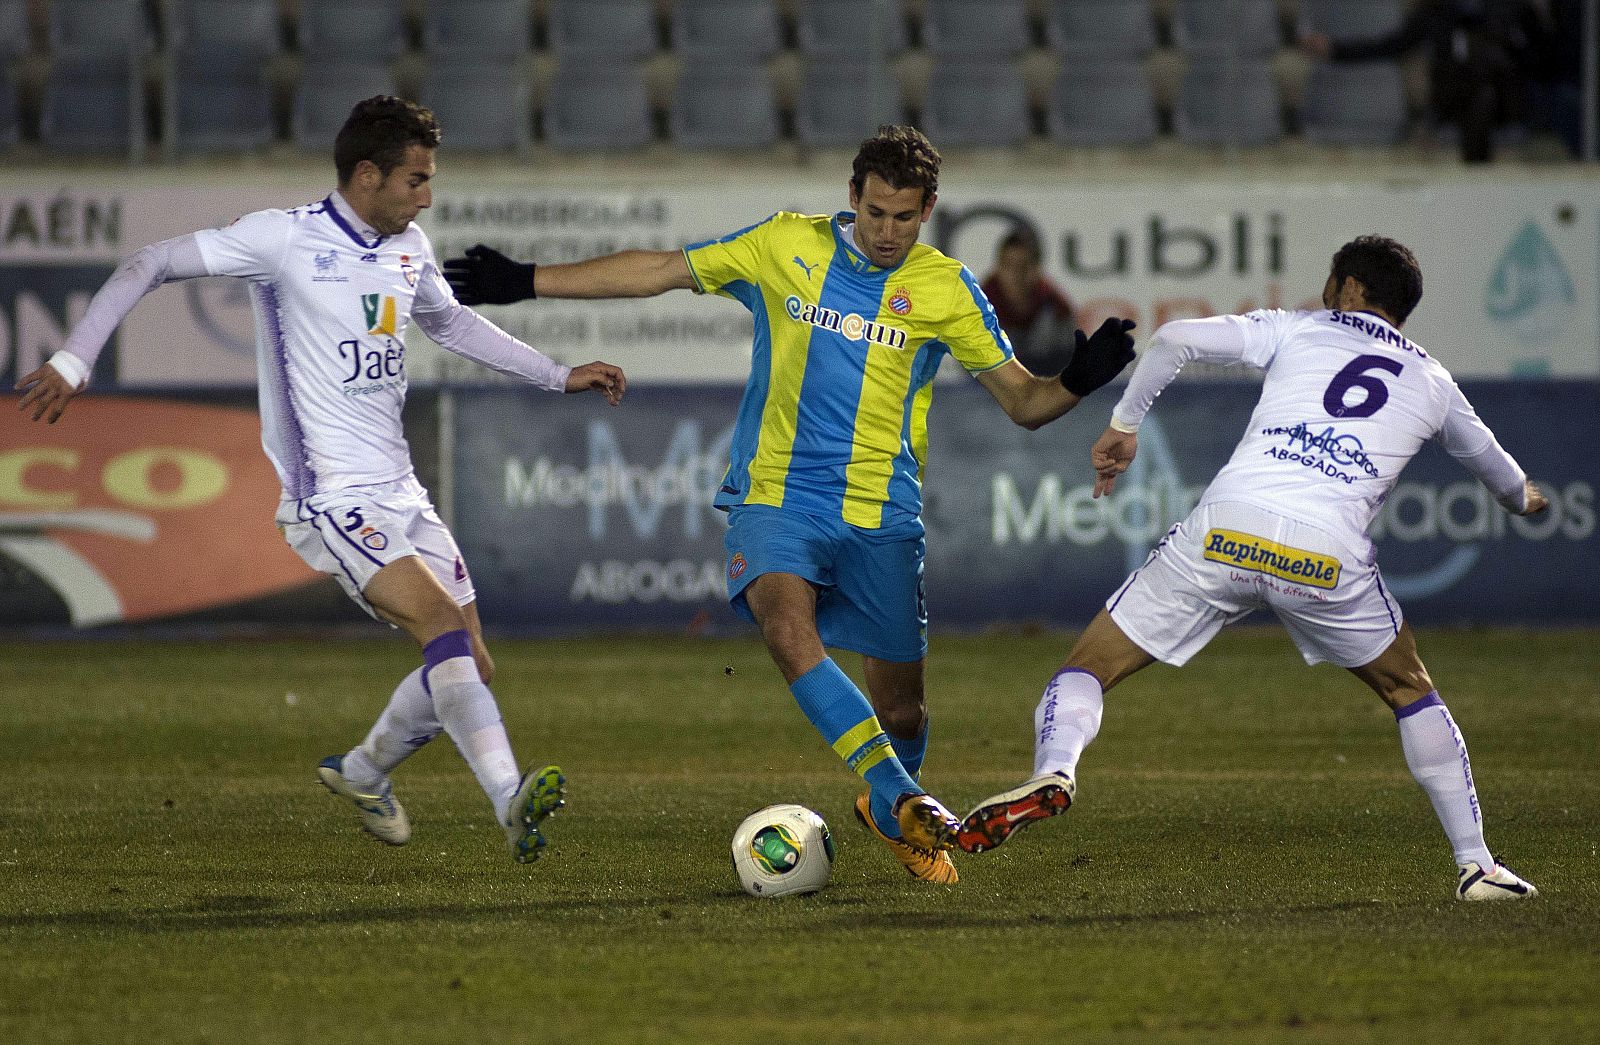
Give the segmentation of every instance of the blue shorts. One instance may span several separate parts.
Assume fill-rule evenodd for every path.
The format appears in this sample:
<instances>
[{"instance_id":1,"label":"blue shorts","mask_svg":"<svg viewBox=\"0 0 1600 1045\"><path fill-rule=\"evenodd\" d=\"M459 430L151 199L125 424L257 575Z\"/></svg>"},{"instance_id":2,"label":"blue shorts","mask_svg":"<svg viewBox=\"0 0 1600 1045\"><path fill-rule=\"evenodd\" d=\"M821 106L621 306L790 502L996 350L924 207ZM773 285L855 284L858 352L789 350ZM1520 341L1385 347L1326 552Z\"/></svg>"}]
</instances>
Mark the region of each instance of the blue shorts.
<instances>
[{"instance_id":1,"label":"blue shorts","mask_svg":"<svg viewBox=\"0 0 1600 1045\"><path fill-rule=\"evenodd\" d=\"M744 505L731 508L725 542L728 555L728 589L731 606L743 619L754 620L743 592L754 579L766 573L787 573L800 576L818 587L817 624L823 644L894 662L916 662L927 656L927 623L923 585L924 538L920 533L887 535L854 527L840 519L827 519L763 505Z\"/></svg>"}]
</instances>

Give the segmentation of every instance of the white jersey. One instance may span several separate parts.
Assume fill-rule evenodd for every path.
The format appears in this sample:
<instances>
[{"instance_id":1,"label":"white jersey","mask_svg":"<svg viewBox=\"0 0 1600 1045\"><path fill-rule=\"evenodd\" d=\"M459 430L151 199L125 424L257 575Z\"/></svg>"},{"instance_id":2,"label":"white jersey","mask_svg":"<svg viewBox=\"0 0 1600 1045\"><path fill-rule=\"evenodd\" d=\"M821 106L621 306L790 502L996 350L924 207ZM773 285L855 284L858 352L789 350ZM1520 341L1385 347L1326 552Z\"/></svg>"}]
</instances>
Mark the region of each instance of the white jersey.
<instances>
[{"instance_id":1,"label":"white jersey","mask_svg":"<svg viewBox=\"0 0 1600 1045\"><path fill-rule=\"evenodd\" d=\"M407 388L404 340L411 319L444 348L547 390L563 391L571 368L550 360L460 304L440 272L427 236L413 223L397 236L382 236L361 220L337 191L319 203L294 209L254 211L222 230L206 230L143 247L118 267L51 363L75 385L82 384L111 333L144 294L165 282L205 275L235 276L250 281L256 322L262 443L280 478L286 499L296 500L349 487L384 484L410 475L412 466L400 419Z\"/></svg>"},{"instance_id":2,"label":"white jersey","mask_svg":"<svg viewBox=\"0 0 1600 1045\"><path fill-rule=\"evenodd\" d=\"M280 476L286 497L298 498L342 487L383 483L409 475L412 466L400 419L407 388L403 342L413 309L437 309L451 293L438 271L428 238L414 223L397 236L383 237L367 226L333 195L320 203L291 210L265 210L249 214L223 229L195 233L208 273L249 280L257 325L257 360L264 449Z\"/></svg>"},{"instance_id":3,"label":"white jersey","mask_svg":"<svg viewBox=\"0 0 1600 1045\"><path fill-rule=\"evenodd\" d=\"M1507 508L1521 510L1525 475L1485 426L1444 367L1382 318L1367 312L1259 310L1248 314L1169 323L1158 331L1113 415L1125 427L1136 427L1158 394L1187 360L1245 364L1266 371L1262 393L1245 434L1230 459L1203 494L1198 504L1241 502L1336 532L1363 535L1405 466L1427 440L1437 438L1445 449L1471 469Z\"/></svg>"}]
</instances>

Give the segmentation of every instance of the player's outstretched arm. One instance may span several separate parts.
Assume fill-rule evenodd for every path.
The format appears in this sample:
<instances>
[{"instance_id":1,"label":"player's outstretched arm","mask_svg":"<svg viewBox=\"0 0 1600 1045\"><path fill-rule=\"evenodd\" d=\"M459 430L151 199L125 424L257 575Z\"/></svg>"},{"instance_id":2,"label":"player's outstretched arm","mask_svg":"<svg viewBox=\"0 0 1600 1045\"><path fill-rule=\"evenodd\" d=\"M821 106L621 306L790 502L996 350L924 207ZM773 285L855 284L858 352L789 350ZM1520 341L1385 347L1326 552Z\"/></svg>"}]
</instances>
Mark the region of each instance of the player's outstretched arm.
<instances>
[{"instance_id":1,"label":"player's outstretched arm","mask_svg":"<svg viewBox=\"0 0 1600 1045\"><path fill-rule=\"evenodd\" d=\"M1091 464L1096 474L1096 480L1092 496L1096 498L1113 491L1117 477L1127 470L1137 453L1137 434L1123 431L1108 427L1091 449Z\"/></svg>"},{"instance_id":2,"label":"player's outstretched arm","mask_svg":"<svg viewBox=\"0 0 1600 1045\"><path fill-rule=\"evenodd\" d=\"M74 385L58 370L48 363L17 380L15 389L25 391L19 402L19 409L26 413L31 410L31 420L37 422L43 417L48 424L54 424L62 415L71 399L82 391L84 384Z\"/></svg>"},{"instance_id":3,"label":"player's outstretched arm","mask_svg":"<svg viewBox=\"0 0 1600 1045\"><path fill-rule=\"evenodd\" d=\"M1132 335L1133 321L1111 317L1091 337L1077 331L1077 344L1072 361L1058 378L1037 378L1016 362L977 375L979 379L1016 424L1034 430L1068 412L1084 398L1114 378L1134 357Z\"/></svg>"},{"instance_id":4,"label":"player's outstretched arm","mask_svg":"<svg viewBox=\"0 0 1600 1045\"><path fill-rule=\"evenodd\" d=\"M626 388L626 378L621 368L599 361L573 367L567 379L565 393L570 394L594 390L600 392L613 407L621 403Z\"/></svg>"},{"instance_id":5,"label":"player's outstretched arm","mask_svg":"<svg viewBox=\"0 0 1600 1045\"><path fill-rule=\"evenodd\" d=\"M480 243L466 251L465 256L447 259L441 267L458 300L469 306L481 304L505 304L542 297L572 299L635 298L653 296L675 289L693 289L696 285L682 252L630 250L569 264L539 266L533 263L519 263Z\"/></svg>"}]
</instances>

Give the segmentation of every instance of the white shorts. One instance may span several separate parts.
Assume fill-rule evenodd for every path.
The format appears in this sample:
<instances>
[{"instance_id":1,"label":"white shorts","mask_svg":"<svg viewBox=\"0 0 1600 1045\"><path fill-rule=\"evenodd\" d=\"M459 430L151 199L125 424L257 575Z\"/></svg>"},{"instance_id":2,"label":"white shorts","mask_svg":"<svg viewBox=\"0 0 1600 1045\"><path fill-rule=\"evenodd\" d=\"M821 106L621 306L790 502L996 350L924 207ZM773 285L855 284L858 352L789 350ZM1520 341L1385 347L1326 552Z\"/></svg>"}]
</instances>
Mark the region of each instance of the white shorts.
<instances>
[{"instance_id":1,"label":"white shorts","mask_svg":"<svg viewBox=\"0 0 1600 1045\"><path fill-rule=\"evenodd\" d=\"M361 593L381 567L406 556L419 556L459 606L474 602L475 591L454 539L432 505L426 490L412 475L388 483L351 487L304 499L280 501L276 521L290 546L311 568L334 576L353 600L376 619L381 619Z\"/></svg>"},{"instance_id":2,"label":"white shorts","mask_svg":"<svg viewBox=\"0 0 1600 1045\"><path fill-rule=\"evenodd\" d=\"M1364 536L1350 539L1247 504L1220 502L1200 506L1167 534L1147 559L1106 602L1111 618L1134 643L1161 662L1182 666L1225 626L1260 608L1270 608L1281 621L1309 665L1325 661L1348 669L1371 663L1393 643L1403 620L1400 607L1384 588L1370 543Z\"/></svg>"}]
</instances>

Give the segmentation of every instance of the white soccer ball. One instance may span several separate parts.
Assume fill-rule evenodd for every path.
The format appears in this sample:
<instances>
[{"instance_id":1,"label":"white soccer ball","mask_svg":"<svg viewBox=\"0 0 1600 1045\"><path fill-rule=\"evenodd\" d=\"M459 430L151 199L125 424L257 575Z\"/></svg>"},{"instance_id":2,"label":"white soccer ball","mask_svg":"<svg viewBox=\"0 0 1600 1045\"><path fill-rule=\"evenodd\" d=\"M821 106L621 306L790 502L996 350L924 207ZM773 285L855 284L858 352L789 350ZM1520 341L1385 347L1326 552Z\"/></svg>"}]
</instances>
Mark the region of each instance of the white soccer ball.
<instances>
[{"instance_id":1,"label":"white soccer ball","mask_svg":"<svg viewBox=\"0 0 1600 1045\"><path fill-rule=\"evenodd\" d=\"M830 877L835 856L835 845L827 824L816 811L796 804L775 804L756 811L744 820L735 831L732 841L732 859L736 875L745 891L757 897L775 897L812 893L822 889Z\"/></svg>"}]
</instances>

